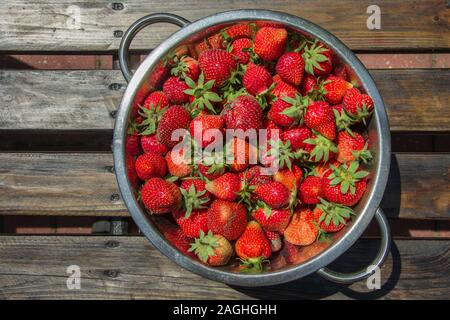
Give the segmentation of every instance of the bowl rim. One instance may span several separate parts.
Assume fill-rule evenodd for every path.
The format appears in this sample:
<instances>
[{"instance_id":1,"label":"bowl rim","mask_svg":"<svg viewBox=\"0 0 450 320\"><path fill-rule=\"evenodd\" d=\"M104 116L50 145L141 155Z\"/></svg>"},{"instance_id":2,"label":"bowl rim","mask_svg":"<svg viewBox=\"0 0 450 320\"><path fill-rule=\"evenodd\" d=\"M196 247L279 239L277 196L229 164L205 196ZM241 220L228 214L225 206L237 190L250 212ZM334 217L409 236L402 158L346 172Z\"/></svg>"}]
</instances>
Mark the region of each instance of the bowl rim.
<instances>
[{"instance_id":1,"label":"bowl rim","mask_svg":"<svg viewBox=\"0 0 450 320\"><path fill-rule=\"evenodd\" d=\"M132 217L149 241L161 252L179 265L197 274L213 280L233 285L253 287L278 284L292 281L312 273L328 265L350 248L361 235L373 217L381 201L387 182L390 165L390 135L388 119L383 100L370 74L352 51L337 38L326 30L311 22L302 18L282 12L256 9L247 9L222 12L202 18L182 28L170 36L151 52L138 68L129 83L123 96L116 118L113 141L113 153L116 177L122 197ZM327 248L312 258L298 265L288 268L260 274L244 274L225 271L218 268L210 267L184 255L163 238L158 229L150 223L144 211L137 202L126 171L125 154L125 144L127 123L131 110L131 106L138 90L148 77L156 64L168 51L193 35L213 26L228 23L235 23L252 20L261 20L279 22L291 27L301 30L322 41L334 51L346 64L350 66L358 77L362 85L374 101L374 114L371 121L375 121L378 144L378 160L373 177L373 186L357 219L340 238Z\"/></svg>"}]
</instances>

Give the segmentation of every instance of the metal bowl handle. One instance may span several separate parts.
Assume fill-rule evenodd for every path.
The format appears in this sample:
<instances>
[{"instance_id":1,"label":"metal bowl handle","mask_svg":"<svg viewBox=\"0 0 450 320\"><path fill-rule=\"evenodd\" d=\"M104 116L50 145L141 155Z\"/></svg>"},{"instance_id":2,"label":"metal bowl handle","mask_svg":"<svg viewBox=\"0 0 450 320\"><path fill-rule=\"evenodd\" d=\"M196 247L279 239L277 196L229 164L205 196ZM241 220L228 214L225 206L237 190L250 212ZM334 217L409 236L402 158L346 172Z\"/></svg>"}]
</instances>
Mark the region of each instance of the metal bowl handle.
<instances>
[{"instance_id":1,"label":"metal bowl handle","mask_svg":"<svg viewBox=\"0 0 450 320\"><path fill-rule=\"evenodd\" d=\"M344 284L348 284L365 279L372 275L374 271L374 267L380 267L385 260L389 252L391 239L390 229L388 221L381 208L378 208L375 215L377 221L380 227L381 235L381 245L377 255L371 265L373 267L364 269L358 271L353 273L342 273L331 270L327 268L323 268L317 271L319 275L328 280L338 283Z\"/></svg>"},{"instance_id":2,"label":"metal bowl handle","mask_svg":"<svg viewBox=\"0 0 450 320\"><path fill-rule=\"evenodd\" d=\"M132 41L138 32L142 30L145 27L157 23L170 23L178 26L183 27L190 23L190 21L180 16L172 14L166 13L155 13L143 17L134 22L125 33L122 38L119 48L118 56L119 58L119 65L123 75L127 82L129 82L132 76L129 66L129 48Z\"/></svg>"}]
</instances>

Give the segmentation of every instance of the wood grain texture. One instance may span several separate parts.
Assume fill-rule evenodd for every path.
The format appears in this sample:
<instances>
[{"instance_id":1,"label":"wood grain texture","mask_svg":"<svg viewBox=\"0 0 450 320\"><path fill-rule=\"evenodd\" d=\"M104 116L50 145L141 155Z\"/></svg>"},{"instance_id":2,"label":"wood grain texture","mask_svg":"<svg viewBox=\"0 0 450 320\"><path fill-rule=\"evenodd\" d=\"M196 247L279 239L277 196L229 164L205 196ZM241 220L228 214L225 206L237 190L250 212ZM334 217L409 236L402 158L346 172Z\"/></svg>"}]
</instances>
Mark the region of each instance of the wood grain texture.
<instances>
[{"instance_id":1,"label":"wood grain texture","mask_svg":"<svg viewBox=\"0 0 450 320\"><path fill-rule=\"evenodd\" d=\"M109 171L113 163L111 154L105 153L0 153L0 215L72 215L95 216L129 216L121 200L112 200L111 195L119 193L114 174ZM450 165L450 154L399 154L393 155L390 175L382 206L391 218L424 219L450 219L449 201L450 197L449 183Z\"/></svg>"},{"instance_id":2,"label":"wood grain texture","mask_svg":"<svg viewBox=\"0 0 450 320\"><path fill-rule=\"evenodd\" d=\"M149 299L252 299L256 298L269 299L353 299L446 299L450 298L450 281L443 271L449 268L449 257L450 241L428 240L397 240L393 243L391 253L381 271L381 290L369 291L364 281L350 286L337 285L322 279L315 274L290 283L262 288L251 288L233 287L202 278L177 266L151 246L144 237L109 237L43 236L2 236L0 240L0 255L2 259L0 266L0 298L5 299ZM354 270L368 264L377 251L379 240L361 240L332 266L335 270ZM66 286L67 274L67 266L76 264L81 268L81 290L68 290Z\"/></svg>"},{"instance_id":3,"label":"wood grain texture","mask_svg":"<svg viewBox=\"0 0 450 320\"><path fill-rule=\"evenodd\" d=\"M306 0L302 1L287 0L279 1L234 1L228 0L212 1L183 1L179 0L163 1L153 0L149 1L133 0L124 1L124 10L112 10L110 1L96 0L82 0L75 3L68 0L54 0L50 1L38 0L31 1L15 0L5 0L0 15L1 51L50 51L55 50L78 51L106 51L117 50L121 37L114 37L114 31L124 31L137 19L147 14L158 12L167 12L180 15L192 21L219 12L237 9L268 9L286 12L308 19L333 33L353 49L371 50L390 49L450 49L450 38L448 34L449 20L449 10L444 0L423 0L419 1L407 0L398 2L365 0L359 1ZM142 33L133 44L136 49L147 49L155 47L177 29L166 25L158 25ZM381 30L368 30L366 22L369 16L366 9L371 5L378 5L381 10ZM81 19L73 18L78 11Z\"/></svg>"},{"instance_id":4,"label":"wood grain texture","mask_svg":"<svg viewBox=\"0 0 450 320\"><path fill-rule=\"evenodd\" d=\"M0 70L0 130L19 130L52 131L58 135L61 131L112 130L114 121L109 113L118 107L125 87L125 83L120 72L115 70L67 71L12 71ZM378 86L387 108L392 131L418 131L437 132L450 130L450 104L447 85L450 81L450 70L397 70L372 70L371 73ZM121 85L119 90L112 90L109 86L114 83Z\"/></svg>"}]
</instances>

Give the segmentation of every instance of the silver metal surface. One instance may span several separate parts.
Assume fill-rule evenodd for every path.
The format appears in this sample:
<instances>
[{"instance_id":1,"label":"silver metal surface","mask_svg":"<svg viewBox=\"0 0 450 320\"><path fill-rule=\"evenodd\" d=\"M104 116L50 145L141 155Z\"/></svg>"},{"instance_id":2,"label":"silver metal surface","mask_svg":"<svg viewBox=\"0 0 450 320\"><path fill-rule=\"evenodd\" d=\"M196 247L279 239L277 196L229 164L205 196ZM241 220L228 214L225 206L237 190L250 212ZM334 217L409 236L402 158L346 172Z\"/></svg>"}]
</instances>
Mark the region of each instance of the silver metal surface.
<instances>
[{"instance_id":1,"label":"silver metal surface","mask_svg":"<svg viewBox=\"0 0 450 320\"><path fill-rule=\"evenodd\" d=\"M115 170L122 197L133 218L141 230L155 247L175 262L187 269L210 279L240 286L266 286L295 280L322 269L341 255L361 236L377 210L384 192L388 177L390 162L390 136L389 125L383 101L369 73L353 53L338 39L322 28L306 20L285 13L263 10L236 10L217 14L201 19L186 26L171 36L151 52L132 77L125 92L117 115L113 143ZM371 174L366 193L355 208L356 216L352 224L346 227L338 240L325 250L307 261L298 265L291 265L279 270L265 272L261 274L252 275L237 273L225 268L216 268L207 266L182 254L168 242L164 238L139 204L127 176L125 158L125 140L128 121L130 116L131 108L138 96L144 96L150 89L146 81L159 61L171 50L182 44L201 38L208 34L208 30L215 30L240 21L257 21L255 20L274 21L284 24L286 28L298 31L319 39L332 49L339 59L351 69L352 80L358 82L363 90L372 97L375 107L374 114L369 125L370 149L374 156L370 169ZM321 270L320 274L334 281L345 282L347 276ZM385 228L383 243L390 243L389 228ZM383 220L381 212L376 217ZM122 58L126 58L126 50L124 50ZM379 259L380 263L384 260L385 255Z\"/></svg>"}]
</instances>

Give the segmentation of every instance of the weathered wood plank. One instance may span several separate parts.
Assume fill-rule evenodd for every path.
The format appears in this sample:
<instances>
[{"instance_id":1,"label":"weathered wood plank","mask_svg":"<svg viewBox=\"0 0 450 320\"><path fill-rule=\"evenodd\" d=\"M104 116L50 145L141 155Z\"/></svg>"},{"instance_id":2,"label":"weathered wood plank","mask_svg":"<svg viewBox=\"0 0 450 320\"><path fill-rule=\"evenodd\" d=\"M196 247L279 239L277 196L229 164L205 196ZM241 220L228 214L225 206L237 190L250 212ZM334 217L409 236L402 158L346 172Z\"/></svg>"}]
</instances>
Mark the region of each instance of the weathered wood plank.
<instances>
[{"instance_id":1,"label":"weathered wood plank","mask_svg":"<svg viewBox=\"0 0 450 320\"><path fill-rule=\"evenodd\" d=\"M111 130L114 122L110 112L118 107L125 85L120 71L107 70L75 71L12 71L0 70L0 130L23 130L46 131L58 133L64 131ZM437 132L450 130L450 104L447 85L450 81L450 70L372 70L371 73L378 85L387 107L392 131L418 131ZM110 85L115 83L119 84L119 89L115 86Z\"/></svg>"},{"instance_id":2,"label":"weathered wood plank","mask_svg":"<svg viewBox=\"0 0 450 320\"><path fill-rule=\"evenodd\" d=\"M151 246L144 237L122 237L22 236L0 236L0 255L2 259L0 266L0 298L5 299L43 298L48 299L168 299L209 299L213 298L232 299L248 299L261 298L280 299L284 298L297 299L319 298L324 299L374 298L387 299L450 299L449 280L442 271L449 269L449 257L450 241L428 240L396 240L393 244L391 254L381 270L381 290L368 291L365 281L348 286L336 285L314 275L286 284L261 288L250 288L232 287L216 282L204 279L177 266ZM334 264L335 269L349 271L368 264L375 254L379 244L379 240L360 240L354 247ZM67 275L66 270L69 265L78 265L81 270L81 290L68 290L66 286Z\"/></svg>"},{"instance_id":3,"label":"weathered wood plank","mask_svg":"<svg viewBox=\"0 0 450 320\"><path fill-rule=\"evenodd\" d=\"M109 170L113 164L111 153L0 153L1 172L0 185L0 215L72 215L95 216L129 216L121 200L115 200L118 190L114 174ZM449 183L450 154L400 154L393 155L390 177L382 206L391 218L425 219L450 219L449 201L450 197Z\"/></svg>"},{"instance_id":4,"label":"weathered wood plank","mask_svg":"<svg viewBox=\"0 0 450 320\"><path fill-rule=\"evenodd\" d=\"M357 1L308 0L299 2L291 0L277 1L233 1L227 0L213 1L183 1L179 0L163 1L144 1L134 0L124 1L124 10L113 10L110 2L99 0L84 0L74 3L68 0L60 1L39 1L5 0L0 15L0 51L48 51L55 50L78 51L106 51L117 50L121 38L113 36L115 31L124 31L136 20L146 14L157 12L169 12L183 16L192 21L214 13L236 9L268 9L286 12L311 20L332 32L353 49L371 50L390 49L450 49L450 38L448 34L449 9L445 1L440 0L416 1L410 0L398 2L365 0ZM154 48L177 28L160 25L144 32L136 40L133 48L144 49ZM368 30L367 20L371 14L366 11L370 5L378 5L381 11L381 30Z\"/></svg>"}]
</instances>

